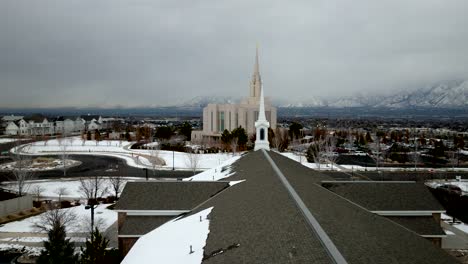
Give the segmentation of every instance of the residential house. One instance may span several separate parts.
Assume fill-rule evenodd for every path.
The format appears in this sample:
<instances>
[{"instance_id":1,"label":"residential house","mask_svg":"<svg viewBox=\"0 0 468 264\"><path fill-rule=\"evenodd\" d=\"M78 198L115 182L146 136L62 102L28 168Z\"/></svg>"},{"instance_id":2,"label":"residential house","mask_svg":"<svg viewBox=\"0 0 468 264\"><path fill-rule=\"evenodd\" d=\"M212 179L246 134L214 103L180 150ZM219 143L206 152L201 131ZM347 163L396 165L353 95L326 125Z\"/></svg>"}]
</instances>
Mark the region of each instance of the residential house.
<instances>
[{"instance_id":1,"label":"residential house","mask_svg":"<svg viewBox=\"0 0 468 264\"><path fill-rule=\"evenodd\" d=\"M99 131L102 127L102 117L98 115L84 115L80 117L85 121L85 126L86 130L91 131L98 129Z\"/></svg>"},{"instance_id":2,"label":"residential house","mask_svg":"<svg viewBox=\"0 0 468 264\"><path fill-rule=\"evenodd\" d=\"M7 125L4 130L4 134L13 136L20 135L20 122L18 121L9 121Z\"/></svg>"},{"instance_id":3,"label":"residential house","mask_svg":"<svg viewBox=\"0 0 468 264\"><path fill-rule=\"evenodd\" d=\"M34 115L24 118L20 121L20 130L22 135L36 136L43 135L49 135L54 133L54 124L53 122L49 122L47 118L44 116L40 114L34 114ZM23 131L27 131L27 132L23 134ZM25 130L22 129L24 128Z\"/></svg>"},{"instance_id":4,"label":"residential house","mask_svg":"<svg viewBox=\"0 0 468 264\"><path fill-rule=\"evenodd\" d=\"M16 130L15 132L14 127L15 126L10 126L8 133L7 133L6 129L10 123L11 122L16 122L23 118L23 116L7 115L9 116L3 116L0 120L0 134L15 135L17 135L18 131ZM9 133L14 133L12 134L7 134Z\"/></svg>"}]
</instances>

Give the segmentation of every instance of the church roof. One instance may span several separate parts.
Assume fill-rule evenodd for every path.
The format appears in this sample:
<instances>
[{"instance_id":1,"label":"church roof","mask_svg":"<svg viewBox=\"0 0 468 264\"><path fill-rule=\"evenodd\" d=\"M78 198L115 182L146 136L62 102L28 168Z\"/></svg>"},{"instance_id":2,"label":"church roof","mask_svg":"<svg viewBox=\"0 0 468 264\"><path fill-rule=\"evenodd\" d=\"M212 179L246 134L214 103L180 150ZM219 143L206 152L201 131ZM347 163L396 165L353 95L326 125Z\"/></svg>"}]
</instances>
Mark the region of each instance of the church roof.
<instances>
[{"instance_id":1,"label":"church roof","mask_svg":"<svg viewBox=\"0 0 468 264\"><path fill-rule=\"evenodd\" d=\"M366 181L360 182L328 182L322 183L323 186L335 193L351 201L356 203L370 211L446 211L430 192L424 184L412 182L394 182L390 181L382 182L370 182Z\"/></svg>"},{"instance_id":2,"label":"church roof","mask_svg":"<svg viewBox=\"0 0 468 264\"><path fill-rule=\"evenodd\" d=\"M213 206L210 218L210 230L204 251L205 256L204 263L330 263L334 261L323 241L307 223L303 214L262 153L258 151L249 154L234 164L235 175L225 180L238 180L245 179L246 181L227 189L222 193L204 204L196 212ZM268 153L307 207L344 258L349 263L456 263L456 260L440 249L435 248L430 242L404 227L381 216L374 214L321 186L321 181L330 180L329 177L305 167L298 163L273 152ZM238 247L215 254L221 249L227 249L234 244L239 244Z\"/></svg>"},{"instance_id":3,"label":"church roof","mask_svg":"<svg viewBox=\"0 0 468 264\"><path fill-rule=\"evenodd\" d=\"M176 187L168 185L161 189L154 189L148 185L161 185L161 183L151 182L127 185L121 199L129 200L128 194L136 195L139 202L149 201L143 196L150 195L158 200L158 207L168 204L167 208L192 208L188 216L212 207L210 215L209 232L204 249L203 263L371 263L459 263L454 258L419 235L429 232L433 234L441 230L434 230L427 217L407 219L382 217L371 212L363 206L323 186L323 181L332 181L330 177L302 165L275 152L257 151L245 155L231 166L235 174L223 180L230 181L246 180L232 186L226 186L226 181L217 186L205 182L178 182ZM186 202L187 197L198 197L196 202ZM179 196L184 188L195 188ZM415 191L423 197L431 193ZM178 199L186 201L184 206L178 205ZM141 205L133 204L133 208L141 208ZM418 186L415 184L405 183L409 186ZM144 208L154 208L145 204ZM185 185L198 187L181 187ZM122 208L121 201L117 206ZM199 195L200 190L205 194Z\"/></svg>"},{"instance_id":4,"label":"church roof","mask_svg":"<svg viewBox=\"0 0 468 264\"><path fill-rule=\"evenodd\" d=\"M225 188L229 186L228 182L219 181L203 182L160 181L142 181L140 182L128 182L125 187L118 202L115 207L115 210L190 210Z\"/></svg>"},{"instance_id":5,"label":"church roof","mask_svg":"<svg viewBox=\"0 0 468 264\"><path fill-rule=\"evenodd\" d=\"M133 236L137 237L145 234L151 231L165 223L174 218L174 216L126 216L125 221L119 231L119 235L129 236Z\"/></svg>"},{"instance_id":6,"label":"church roof","mask_svg":"<svg viewBox=\"0 0 468 264\"><path fill-rule=\"evenodd\" d=\"M403 226L410 230L411 230L422 236L445 236L446 234L439 224L434 220L433 216L385 216L390 220Z\"/></svg>"}]
</instances>

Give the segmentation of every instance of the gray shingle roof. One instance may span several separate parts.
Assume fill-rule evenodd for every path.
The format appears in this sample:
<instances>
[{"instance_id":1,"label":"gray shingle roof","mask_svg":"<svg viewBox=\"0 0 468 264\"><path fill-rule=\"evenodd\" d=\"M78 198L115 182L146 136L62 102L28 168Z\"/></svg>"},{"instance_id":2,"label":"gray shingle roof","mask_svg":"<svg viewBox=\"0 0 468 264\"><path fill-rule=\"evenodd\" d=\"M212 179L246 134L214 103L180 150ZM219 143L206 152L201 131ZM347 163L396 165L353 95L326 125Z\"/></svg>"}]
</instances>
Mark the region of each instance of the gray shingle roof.
<instances>
[{"instance_id":1,"label":"gray shingle roof","mask_svg":"<svg viewBox=\"0 0 468 264\"><path fill-rule=\"evenodd\" d=\"M128 182L125 187L118 202L115 207L116 210L189 210L201 203L220 191L229 186L228 182L202 182L160 181L152 181L144 182Z\"/></svg>"},{"instance_id":2,"label":"gray shingle roof","mask_svg":"<svg viewBox=\"0 0 468 264\"><path fill-rule=\"evenodd\" d=\"M232 169L237 173L224 180L246 180L228 188L226 182L192 182L128 183L116 208L136 209L151 208L146 210L163 209L193 209L192 214L207 208L213 207L210 216L209 234L204 249L204 263L333 263L320 240L315 234L261 151L249 153L233 164ZM375 214L322 186L322 181L327 181L331 178L278 154L269 151L271 157L308 208L348 263L428 263L458 263L456 259L417 234L405 228L416 223L393 221ZM430 193L422 191L416 184L408 184L400 189L400 194L404 195L404 191L415 191L418 197L425 199L424 194L432 197ZM150 218L143 219L129 218L130 223L150 222ZM360 184L354 186L361 187L363 191L372 192L371 184L365 187ZM378 187L383 190L379 195L387 196L389 189ZM156 217L154 225L158 225L162 220ZM350 190L339 185L338 190ZM417 219L426 223L430 219ZM383 207L378 203L380 210L391 206ZM406 207L421 209L413 205ZM434 204L426 208L435 209ZM393 200L393 195L385 198ZM145 205L139 205L143 202L150 203ZM410 185L414 188L404 189ZM360 201L368 201L362 197ZM213 197L216 192L220 194Z\"/></svg>"},{"instance_id":3,"label":"gray shingle roof","mask_svg":"<svg viewBox=\"0 0 468 264\"><path fill-rule=\"evenodd\" d=\"M246 181L231 187L202 206L196 211L213 206L210 218L210 231L204 251L205 255L224 249L223 253L205 259L202 263L332 263L318 239L304 222L304 218L297 209L260 151L250 153L234 164L235 175L226 180L235 180L246 179ZM425 239L390 220L374 214L328 190L321 186L321 181L331 179L321 174L307 168L294 161L274 153L270 152L272 158L349 264L351 263L458 263L455 259ZM227 250L230 245L240 244Z\"/></svg>"},{"instance_id":4,"label":"gray shingle roof","mask_svg":"<svg viewBox=\"0 0 468 264\"><path fill-rule=\"evenodd\" d=\"M405 183L387 181L383 182L353 182L323 183L322 185L333 192L362 206L371 211L444 211L444 209L440 204L433 196L424 184L411 182Z\"/></svg>"},{"instance_id":5,"label":"gray shingle roof","mask_svg":"<svg viewBox=\"0 0 468 264\"><path fill-rule=\"evenodd\" d=\"M385 218L389 219L415 232L420 235L428 236L441 235L445 235L445 233L441 227L432 216L403 216L405 217L397 216L385 216Z\"/></svg>"},{"instance_id":6,"label":"gray shingle roof","mask_svg":"<svg viewBox=\"0 0 468 264\"><path fill-rule=\"evenodd\" d=\"M119 235L143 235L151 231L165 223L174 218L174 216L126 216L124 223L119 231Z\"/></svg>"}]
</instances>

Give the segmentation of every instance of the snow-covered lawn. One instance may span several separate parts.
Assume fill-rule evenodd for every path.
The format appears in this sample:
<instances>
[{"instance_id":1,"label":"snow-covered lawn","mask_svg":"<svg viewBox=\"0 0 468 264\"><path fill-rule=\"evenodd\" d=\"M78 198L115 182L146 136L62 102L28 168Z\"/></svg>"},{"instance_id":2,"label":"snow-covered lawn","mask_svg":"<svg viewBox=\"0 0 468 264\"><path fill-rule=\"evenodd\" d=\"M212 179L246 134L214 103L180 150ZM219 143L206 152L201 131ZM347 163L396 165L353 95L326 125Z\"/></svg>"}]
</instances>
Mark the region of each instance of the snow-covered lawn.
<instances>
[{"instance_id":1,"label":"snow-covered lawn","mask_svg":"<svg viewBox=\"0 0 468 264\"><path fill-rule=\"evenodd\" d=\"M16 139L10 138L0 138L0 144L12 142L16 141Z\"/></svg>"},{"instance_id":2,"label":"snow-covered lawn","mask_svg":"<svg viewBox=\"0 0 468 264\"><path fill-rule=\"evenodd\" d=\"M234 174L235 173L232 173L231 165L238 160L241 156L242 155L238 155L226 160L222 163L219 165L215 167L188 178L183 179L186 181L216 181L230 176Z\"/></svg>"},{"instance_id":3,"label":"snow-covered lawn","mask_svg":"<svg viewBox=\"0 0 468 264\"><path fill-rule=\"evenodd\" d=\"M26 192L35 195L34 191L38 185L43 191L41 193L41 198L47 198L57 200L58 198L57 190L60 188L65 188L66 194L62 195L62 199L83 199L85 198L83 194L80 190L81 183L80 183L79 179L62 178L64 179L44 180L31 180L26 182ZM104 184L103 189L107 189L104 195L115 195L111 185L110 178L104 176ZM13 182L4 182L2 187L13 191L17 190L17 185ZM141 178L133 177L122 177L123 186L129 181L141 180Z\"/></svg>"},{"instance_id":4,"label":"snow-covered lawn","mask_svg":"<svg viewBox=\"0 0 468 264\"><path fill-rule=\"evenodd\" d=\"M449 224L455 228L463 232L467 235L468 235L468 224L462 223L464 222L459 223L451 224L452 220L452 217L447 215L447 214L442 213L441 216L441 220Z\"/></svg>"},{"instance_id":5,"label":"snow-covered lawn","mask_svg":"<svg viewBox=\"0 0 468 264\"><path fill-rule=\"evenodd\" d=\"M293 152L277 152L282 155L298 162L305 166L313 169L322 170L326 170L349 171L374 171L378 170L389 171L414 170L414 167L409 168L407 167L389 166L381 167L368 167L356 165L340 165L334 164L332 167L330 163L321 163L319 167L317 163L309 163L306 157ZM424 167L417 167L417 171L429 172L428 171L434 172L441 171L446 172L448 169L435 169ZM468 168L457 168L458 171L468 171Z\"/></svg>"},{"instance_id":6,"label":"snow-covered lawn","mask_svg":"<svg viewBox=\"0 0 468 264\"><path fill-rule=\"evenodd\" d=\"M28 153L32 154L36 154L46 152L61 152L65 151L70 152L88 152L92 151L107 152L113 152L111 151L119 152L123 150L123 146L127 146L135 142L131 142L114 140L104 140L100 141L90 140L83 140L78 137L69 137L71 138L57 139L50 139L52 140L34 142L26 145L26 146L23 150Z\"/></svg>"},{"instance_id":7,"label":"snow-covered lawn","mask_svg":"<svg viewBox=\"0 0 468 264\"><path fill-rule=\"evenodd\" d=\"M71 214L75 214L77 217L77 221L73 221L74 225L67 226L67 233L89 233L90 220L89 220L91 216L90 211L85 209L85 205L79 205L81 206L70 207L72 208L59 209ZM41 221L41 214L18 221L16 221L5 224L0 227L0 232L8 232L31 233L45 233L45 231L39 230L34 228L34 224ZM95 222L99 223L99 227L104 231L117 220L117 213L114 211L106 208L111 204L100 204L95 210Z\"/></svg>"},{"instance_id":8,"label":"snow-covered lawn","mask_svg":"<svg viewBox=\"0 0 468 264\"><path fill-rule=\"evenodd\" d=\"M171 263L198 264L202 262L204 249L209 232L209 223L210 221L207 217L213 208L211 207L193 215L183 218L178 218L167 223L139 238L122 262L124 264L166 263Z\"/></svg>"},{"instance_id":9,"label":"snow-covered lawn","mask_svg":"<svg viewBox=\"0 0 468 264\"><path fill-rule=\"evenodd\" d=\"M27 169L27 170L34 171L42 171L58 169L63 169L63 160L61 159L45 158L40 157L42 158L37 158L32 160L32 162L28 168ZM15 169L15 166L16 162L12 162L8 163L2 164L0 166L0 170L11 170ZM81 164L81 163L82 162L74 160L68 159L65 161L67 169L68 168L76 166L77 166Z\"/></svg>"}]
</instances>

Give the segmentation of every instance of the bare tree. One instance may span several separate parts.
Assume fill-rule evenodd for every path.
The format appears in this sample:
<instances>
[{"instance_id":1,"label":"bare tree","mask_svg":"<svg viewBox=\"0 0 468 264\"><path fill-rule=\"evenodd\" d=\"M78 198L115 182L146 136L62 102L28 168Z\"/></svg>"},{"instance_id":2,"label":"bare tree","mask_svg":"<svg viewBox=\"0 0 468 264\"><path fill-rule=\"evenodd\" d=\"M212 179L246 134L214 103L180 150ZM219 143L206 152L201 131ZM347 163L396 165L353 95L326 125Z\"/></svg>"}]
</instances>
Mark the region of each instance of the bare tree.
<instances>
[{"instance_id":1,"label":"bare tree","mask_svg":"<svg viewBox=\"0 0 468 264\"><path fill-rule=\"evenodd\" d=\"M333 170L333 167L338 157L337 153L335 152L336 144L337 141L335 136L333 135L329 135L325 140L323 148L324 150L324 156L325 156L327 161L331 164L331 170Z\"/></svg>"},{"instance_id":2,"label":"bare tree","mask_svg":"<svg viewBox=\"0 0 468 264\"><path fill-rule=\"evenodd\" d=\"M326 141L323 139L317 138L309 147L307 153L308 157L313 160L319 171L321 168L321 162L323 162L324 158L325 149Z\"/></svg>"},{"instance_id":3,"label":"bare tree","mask_svg":"<svg viewBox=\"0 0 468 264\"><path fill-rule=\"evenodd\" d=\"M40 215L39 219L33 223L33 228L39 231L47 232L55 226L64 226L68 228L68 231L70 231L77 227L77 216L71 210L63 209L53 209L47 211Z\"/></svg>"},{"instance_id":4,"label":"bare tree","mask_svg":"<svg viewBox=\"0 0 468 264\"><path fill-rule=\"evenodd\" d=\"M101 197L106 194L107 190L105 180L102 176L94 176L86 179L84 178L80 178L80 185L79 190L87 200L87 208L91 209L91 230L95 229L94 228L94 210L97 206L97 198Z\"/></svg>"},{"instance_id":5,"label":"bare tree","mask_svg":"<svg viewBox=\"0 0 468 264\"><path fill-rule=\"evenodd\" d=\"M458 156L456 152L455 151L451 151L449 155L450 155L449 158L449 162L451 166L452 164L452 171L455 171L455 167L458 163Z\"/></svg>"},{"instance_id":6,"label":"bare tree","mask_svg":"<svg viewBox=\"0 0 468 264\"><path fill-rule=\"evenodd\" d=\"M121 192L122 191L125 184L125 182L120 175L109 176L109 182L113 191L114 191L115 197L117 199L118 199Z\"/></svg>"},{"instance_id":7,"label":"bare tree","mask_svg":"<svg viewBox=\"0 0 468 264\"><path fill-rule=\"evenodd\" d=\"M68 189L65 187L61 187L57 188L54 192L55 193L59 196L58 199L59 202L61 202L61 199L63 195L65 195L69 194Z\"/></svg>"},{"instance_id":8,"label":"bare tree","mask_svg":"<svg viewBox=\"0 0 468 264\"><path fill-rule=\"evenodd\" d=\"M69 155L67 143L67 141L65 137L65 131L63 131L62 137L59 137L57 138L59 146L60 151L60 155L59 155L62 161L63 169L63 176L66 176L66 169L67 169L66 165ZM72 142L73 141L70 141L70 145Z\"/></svg>"},{"instance_id":9,"label":"bare tree","mask_svg":"<svg viewBox=\"0 0 468 264\"><path fill-rule=\"evenodd\" d=\"M153 176L155 176L156 171L156 167L158 167L165 164L162 163L164 163L159 156L159 150L157 145L152 145L149 150L149 157L148 159L151 164L153 173Z\"/></svg>"},{"instance_id":10,"label":"bare tree","mask_svg":"<svg viewBox=\"0 0 468 264\"><path fill-rule=\"evenodd\" d=\"M373 141L375 142L369 144L368 146L371 151L370 155L368 156L371 157L373 159L376 165L376 170L379 171L380 164L381 158L381 151L382 153L380 139L378 136L377 139Z\"/></svg>"},{"instance_id":11,"label":"bare tree","mask_svg":"<svg viewBox=\"0 0 468 264\"><path fill-rule=\"evenodd\" d=\"M195 175L200 163L200 158L199 154L198 154L193 151L194 152L187 152L186 155L186 164L192 171L194 175Z\"/></svg>"},{"instance_id":12,"label":"bare tree","mask_svg":"<svg viewBox=\"0 0 468 264\"><path fill-rule=\"evenodd\" d=\"M36 197L36 201L39 201L41 198L42 193L45 191L45 188L39 185L35 185L32 189L32 194Z\"/></svg>"},{"instance_id":13,"label":"bare tree","mask_svg":"<svg viewBox=\"0 0 468 264\"><path fill-rule=\"evenodd\" d=\"M34 174L32 170L31 171L32 160L31 156L27 155L22 155L21 152L27 153L30 145L20 146L20 142L18 141L15 146L13 152L11 152L11 157L14 163L13 164L12 175L11 180L16 182L18 195L21 196L27 192L28 186L28 181L34 178Z\"/></svg>"},{"instance_id":14,"label":"bare tree","mask_svg":"<svg viewBox=\"0 0 468 264\"><path fill-rule=\"evenodd\" d=\"M107 190L106 184L105 183L105 179L101 176L92 176L94 177L84 178L80 178L80 184L79 189L81 193L86 199L91 200L95 200L100 197L101 197L106 194Z\"/></svg>"},{"instance_id":15,"label":"bare tree","mask_svg":"<svg viewBox=\"0 0 468 264\"><path fill-rule=\"evenodd\" d=\"M236 136L234 139L233 137L230 143L230 146L233 153L233 157L236 154L238 145L238 139Z\"/></svg>"}]
</instances>

